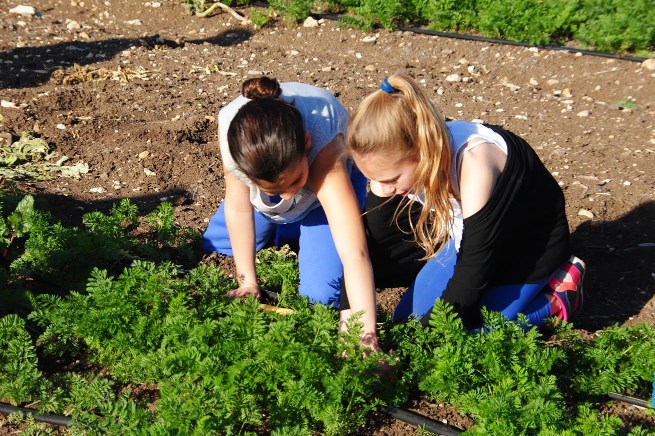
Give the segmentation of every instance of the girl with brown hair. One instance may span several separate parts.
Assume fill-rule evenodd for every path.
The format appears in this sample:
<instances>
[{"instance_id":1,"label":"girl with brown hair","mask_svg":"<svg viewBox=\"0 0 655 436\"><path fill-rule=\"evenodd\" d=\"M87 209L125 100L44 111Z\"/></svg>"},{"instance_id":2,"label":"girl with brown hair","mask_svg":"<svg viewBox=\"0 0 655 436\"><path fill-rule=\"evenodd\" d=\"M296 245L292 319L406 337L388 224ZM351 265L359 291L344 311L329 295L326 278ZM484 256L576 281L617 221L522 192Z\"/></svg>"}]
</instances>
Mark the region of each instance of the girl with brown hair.
<instances>
[{"instance_id":1,"label":"girl with brown hair","mask_svg":"<svg viewBox=\"0 0 655 436\"><path fill-rule=\"evenodd\" d=\"M203 236L204 249L234 256L237 272L238 288L227 294L232 297L261 296L255 268L255 252L267 246L289 244L298 254L300 277L299 292L313 303L321 303L339 308L343 287L347 293L350 308L341 308L342 325L354 313L363 312L363 344L377 351L375 290L361 214L366 192L366 180L350 159L344 159L343 142L348 120L347 112L334 96L324 89L301 83L280 83L272 78L262 77L246 80L242 86L242 94L219 111L219 138L227 193Z\"/></svg>"}]
</instances>

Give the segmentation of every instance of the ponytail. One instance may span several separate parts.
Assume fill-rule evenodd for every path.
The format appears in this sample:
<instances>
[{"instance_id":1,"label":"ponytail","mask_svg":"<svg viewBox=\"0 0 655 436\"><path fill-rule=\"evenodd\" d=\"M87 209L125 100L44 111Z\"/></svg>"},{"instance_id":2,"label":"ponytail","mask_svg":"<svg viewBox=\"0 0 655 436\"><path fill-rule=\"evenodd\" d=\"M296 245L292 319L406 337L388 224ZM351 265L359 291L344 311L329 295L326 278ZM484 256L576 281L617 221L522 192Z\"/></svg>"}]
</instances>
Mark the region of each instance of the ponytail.
<instances>
[{"instance_id":1,"label":"ponytail","mask_svg":"<svg viewBox=\"0 0 655 436\"><path fill-rule=\"evenodd\" d=\"M412 192L424 195L422 209L417 222L412 225L412 231L417 242L426 251L426 258L434 257L441 244L447 240L452 220L452 211L450 200L452 194L450 138L445 122L435 105L411 77L403 73L397 73L388 78L381 89L367 96L352 114L347 135L347 149L350 154L356 156L371 153L379 153L394 162L410 159L418 162ZM405 202L397 214L405 210L409 215L414 198L411 202Z\"/></svg>"}]
</instances>

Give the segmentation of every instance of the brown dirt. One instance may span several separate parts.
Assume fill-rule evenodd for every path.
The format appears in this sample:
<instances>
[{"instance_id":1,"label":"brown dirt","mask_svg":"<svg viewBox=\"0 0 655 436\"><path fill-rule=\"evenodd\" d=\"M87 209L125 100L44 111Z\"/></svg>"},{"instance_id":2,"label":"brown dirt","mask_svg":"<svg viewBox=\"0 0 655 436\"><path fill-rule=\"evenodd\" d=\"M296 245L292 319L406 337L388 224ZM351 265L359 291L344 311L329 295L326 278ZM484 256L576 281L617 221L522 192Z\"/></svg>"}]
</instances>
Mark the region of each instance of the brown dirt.
<instances>
[{"instance_id":1,"label":"brown dirt","mask_svg":"<svg viewBox=\"0 0 655 436\"><path fill-rule=\"evenodd\" d=\"M585 309L575 323L577 328L592 331L614 324L655 323L655 248L638 244L655 242L655 74L635 62L546 50L440 38L412 33L379 31L373 34L339 27L329 20L316 27L286 28L281 21L260 30L245 26L225 13L206 18L185 15L179 2L103 1L42 0L34 3L43 15L36 17L8 13L19 1L8 0L0 8L0 97L18 108L0 107L0 131L17 136L26 129L37 129L60 156L67 155L70 163L85 162L91 170L79 179L60 177L45 181L18 181L18 186L48 201L58 220L79 225L82 212L106 209L119 198L131 197L144 212L152 209L164 198L175 200L178 223L202 231L225 193L217 144L216 112L239 93L242 80L264 73L285 81L303 81L330 89L351 110L391 72L405 69L420 81L449 118L482 120L501 125L527 138L564 188L575 253L588 263ZM378 416L361 434L394 435L415 433L411 427ZM471 421L422 402L415 407L417 411L465 428ZM381 310L388 310L398 297L398 290L380 293ZM618 102L631 98L637 103L633 109L621 108ZM446 79L459 73L458 82Z\"/></svg>"}]
</instances>

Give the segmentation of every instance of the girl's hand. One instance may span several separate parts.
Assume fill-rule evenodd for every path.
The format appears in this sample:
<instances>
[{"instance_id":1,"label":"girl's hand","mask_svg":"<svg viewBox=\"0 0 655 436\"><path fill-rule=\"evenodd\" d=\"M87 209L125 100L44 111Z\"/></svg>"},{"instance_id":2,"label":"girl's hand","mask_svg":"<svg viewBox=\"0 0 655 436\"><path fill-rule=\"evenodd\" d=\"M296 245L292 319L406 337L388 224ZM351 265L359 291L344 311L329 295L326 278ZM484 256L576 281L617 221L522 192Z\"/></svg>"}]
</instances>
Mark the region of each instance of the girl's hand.
<instances>
[{"instance_id":1,"label":"girl's hand","mask_svg":"<svg viewBox=\"0 0 655 436\"><path fill-rule=\"evenodd\" d=\"M374 333L367 333L362 336L361 340L360 345L368 349L363 353L363 357L367 356L373 352L383 352L378 342L377 335Z\"/></svg>"},{"instance_id":2,"label":"girl's hand","mask_svg":"<svg viewBox=\"0 0 655 436\"><path fill-rule=\"evenodd\" d=\"M230 298L246 298L252 295L258 300L261 300L261 292L258 285L243 285L238 288L227 293L226 296Z\"/></svg>"}]
</instances>

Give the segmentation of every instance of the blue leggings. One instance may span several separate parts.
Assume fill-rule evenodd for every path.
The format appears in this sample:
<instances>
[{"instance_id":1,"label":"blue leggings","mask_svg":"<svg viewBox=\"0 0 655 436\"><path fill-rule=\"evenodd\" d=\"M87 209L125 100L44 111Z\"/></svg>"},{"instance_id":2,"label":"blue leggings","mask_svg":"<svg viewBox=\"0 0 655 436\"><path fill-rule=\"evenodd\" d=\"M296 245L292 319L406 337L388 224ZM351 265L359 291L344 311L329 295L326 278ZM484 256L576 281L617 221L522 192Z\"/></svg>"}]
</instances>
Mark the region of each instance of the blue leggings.
<instances>
[{"instance_id":1,"label":"blue leggings","mask_svg":"<svg viewBox=\"0 0 655 436\"><path fill-rule=\"evenodd\" d=\"M393 315L393 321L401 321L413 316L420 318L432 310L435 301L441 296L453 274L457 256L453 241L449 240L441 251L424 265L411 285L401 299ZM525 314L530 324L536 326L541 326L546 318L551 316L551 305L543 290L550 279L545 279L535 283L503 285L491 287L485 290L480 302L480 307L486 306L487 310L501 312L508 320L515 320L519 312Z\"/></svg>"},{"instance_id":2,"label":"blue leggings","mask_svg":"<svg viewBox=\"0 0 655 436\"><path fill-rule=\"evenodd\" d=\"M254 211L256 242L256 251L268 246L289 244L292 249L298 253L299 271L300 276L299 293L309 298L312 303L320 303L338 308L342 289L343 267L335 246L323 207L319 207L300 220L292 223L282 224L269 222L258 210ZM224 211L224 203L222 203L210 221L208 227L202 238L203 249L231 256L233 254L226 225ZM353 167L350 178L361 210L363 207L366 195L366 179L357 168Z\"/></svg>"}]
</instances>

